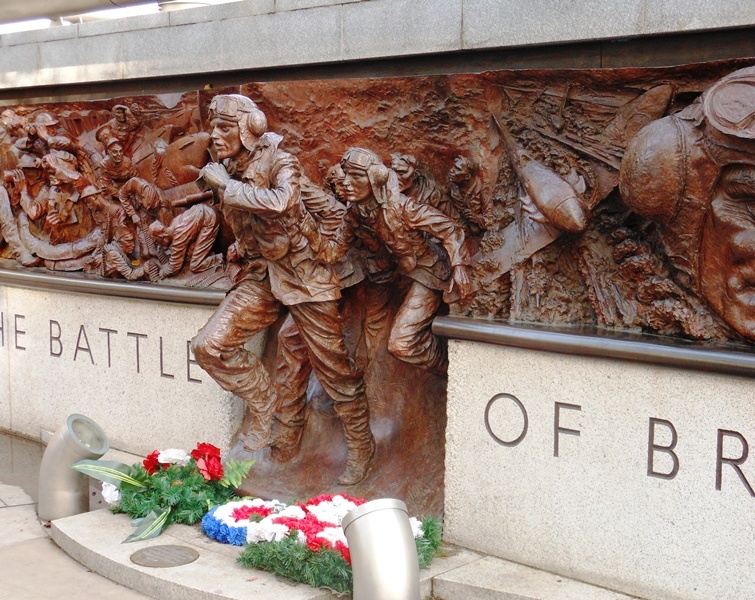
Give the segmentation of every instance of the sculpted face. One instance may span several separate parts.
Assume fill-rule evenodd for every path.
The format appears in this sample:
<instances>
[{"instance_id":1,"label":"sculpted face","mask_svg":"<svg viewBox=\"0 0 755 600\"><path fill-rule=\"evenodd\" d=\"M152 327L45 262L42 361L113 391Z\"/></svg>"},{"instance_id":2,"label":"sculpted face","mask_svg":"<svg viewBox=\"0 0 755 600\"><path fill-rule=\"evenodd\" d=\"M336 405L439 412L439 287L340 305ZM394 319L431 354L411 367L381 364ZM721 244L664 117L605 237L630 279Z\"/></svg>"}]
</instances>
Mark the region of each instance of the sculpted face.
<instances>
[{"instance_id":1,"label":"sculpted face","mask_svg":"<svg viewBox=\"0 0 755 600\"><path fill-rule=\"evenodd\" d=\"M117 143L112 143L107 149L108 154L110 155L112 159L116 164L121 164L123 157L123 149L121 145Z\"/></svg>"},{"instance_id":2,"label":"sculpted face","mask_svg":"<svg viewBox=\"0 0 755 600\"><path fill-rule=\"evenodd\" d=\"M344 166L344 172L345 176L343 182L343 189L346 201L352 203L361 202L374 196L367 172L362 169L350 166Z\"/></svg>"},{"instance_id":3,"label":"sculpted face","mask_svg":"<svg viewBox=\"0 0 755 600\"><path fill-rule=\"evenodd\" d=\"M463 184L471 178L472 172L471 165L469 161L466 157L460 156L455 159L454 164L449 173L449 179L452 183Z\"/></svg>"},{"instance_id":4,"label":"sculpted face","mask_svg":"<svg viewBox=\"0 0 755 600\"><path fill-rule=\"evenodd\" d=\"M239 123L221 118L217 117L212 119L211 124L212 129L211 138L219 160L236 157L242 151L243 147L238 124Z\"/></svg>"},{"instance_id":5,"label":"sculpted face","mask_svg":"<svg viewBox=\"0 0 755 600\"><path fill-rule=\"evenodd\" d=\"M392 157L391 168L397 175L399 180L400 191L404 192L410 188L413 182L415 168L411 164L401 157Z\"/></svg>"},{"instance_id":6,"label":"sculpted face","mask_svg":"<svg viewBox=\"0 0 755 600\"><path fill-rule=\"evenodd\" d=\"M325 179L338 200L342 202L346 201L346 196L343 183L344 181L344 173L340 165L341 164L335 164L329 171Z\"/></svg>"},{"instance_id":7,"label":"sculpted face","mask_svg":"<svg viewBox=\"0 0 755 600\"><path fill-rule=\"evenodd\" d=\"M702 234L700 262L700 286L702 295L708 303L725 322L744 337L755 340L755 166L738 166L730 169L723 177L708 211Z\"/></svg>"}]
</instances>

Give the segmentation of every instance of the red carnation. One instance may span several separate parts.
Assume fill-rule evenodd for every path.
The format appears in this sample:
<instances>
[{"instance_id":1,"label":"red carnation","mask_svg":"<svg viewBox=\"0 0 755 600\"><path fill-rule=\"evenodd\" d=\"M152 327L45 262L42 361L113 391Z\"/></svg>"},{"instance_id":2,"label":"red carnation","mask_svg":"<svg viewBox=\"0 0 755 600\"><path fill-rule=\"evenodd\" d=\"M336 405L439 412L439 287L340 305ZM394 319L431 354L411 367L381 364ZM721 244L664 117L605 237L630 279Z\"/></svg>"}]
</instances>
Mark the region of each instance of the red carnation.
<instances>
[{"instance_id":1,"label":"red carnation","mask_svg":"<svg viewBox=\"0 0 755 600\"><path fill-rule=\"evenodd\" d=\"M269 516L272 512L271 508L260 506L250 506L246 505L239 508L235 508L232 512L232 516L236 522L249 519L253 515L257 515L263 518Z\"/></svg>"},{"instance_id":2,"label":"red carnation","mask_svg":"<svg viewBox=\"0 0 755 600\"><path fill-rule=\"evenodd\" d=\"M199 443L196 449L190 453L195 460L201 473L206 480L218 480L222 479L224 472L220 456L220 449L213 445L208 443Z\"/></svg>"},{"instance_id":3,"label":"red carnation","mask_svg":"<svg viewBox=\"0 0 755 600\"><path fill-rule=\"evenodd\" d=\"M147 456L143 462L143 466L149 475L153 475L161 466L159 462L158 457L160 453L158 450L155 450Z\"/></svg>"},{"instance_id":4,"label":"red carnation","mask_svg":"<svg viewBox=\"0 0 755 600\"><path fill-rule=\"evenodd\" d=\"M344 543L339 540L335 544L335 548L342 556L347 563L351 566L351 562L350 551L348 547Z\"/></svg>"}]
</instances>

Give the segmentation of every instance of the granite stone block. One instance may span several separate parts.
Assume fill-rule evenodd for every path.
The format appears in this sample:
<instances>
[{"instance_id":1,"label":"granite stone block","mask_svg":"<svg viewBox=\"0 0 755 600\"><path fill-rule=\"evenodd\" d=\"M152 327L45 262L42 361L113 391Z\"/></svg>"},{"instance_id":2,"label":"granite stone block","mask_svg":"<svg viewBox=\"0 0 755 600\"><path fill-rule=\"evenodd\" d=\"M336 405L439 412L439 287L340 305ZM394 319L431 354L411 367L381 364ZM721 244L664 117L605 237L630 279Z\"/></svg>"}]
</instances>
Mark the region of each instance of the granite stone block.
<instances>
[{"instance_id":1,"label":"granite stone block","mask_svg":"<svg viewBox=\"0 0 755 600\"><path fill-rule=\"evenodd\" d=\"M0 500L7 506L25 506L34 504L34 500L25 492L19 487L0 483Z\"/></svg>"},{"instance_id":2,"label":"granite stone block","mask_svg":"<svg viewBox=\"0 0 755 600\"><path fill-rule=\"evenodd\" d=\"M8 332L9 322L6 290L0 286L0 428L11 429L11 418L10 405L11 407L10 369L9 365L10 357Z\"/></svg>"},{"instance_id":3,"label":"granite stone block","mask_svg":"<svg viewBox=\"0 0 755 600\"><path fill-rule=\"evenodd\" d=\"M227 450L243 415L243 402L224 391L194 363L187 343L211 315L213 308L103 297L93 298L84 294L45 292L7 288L9 320L8 351L10 358L10 389L13 431L36 438L44 428L55 432L72 413L81 413L91 418L103 428L113 447L143 456L156 448L176 447L189 450L202 440Z\"/></svg>"},{"instance_id":4,"label":"granite stone block","mask_svg":"<svg viewBox=\"0 0 755 600\"><path fill-rule=\"evenodd\" d=\"M63 26L55 26L41 29L11 33L0 35L0 46L10 47L11 46L43 43L52 41L76 38L78 35L78 24Z\"/></svg>"},{"instance_id":5,"label":"granite stone block","mask_svg":"<svg viewBox=\"0 0 755 600\"><path fill-rule=\"evenodd\" d=\"M214 22L276 12L276 0L244 0L183 10L168 11L171 26L182 25L189 25L195 23Z\"/></svg>"},{"instance_id":6,"label":"granite stone block","mask_svg":"<svg viewBox=\"0 0 755 600\"><path fill-rule=\"evenodd\" d=\"M12 88L36 85L40 81L39 70L40 63L39 50L42 46L30 44L3 47L0 53L0 88Z\"/></svg>"},{"instance_id":7,"label":"granite stone block","mask_svg":"<svg viewBox=\"0 0 755 600\"><path fill-rule=\"evenodd\" d=\"M338 11L328 7L299 11L294 11L261 15L254 17L236 19L224 22L224 27L221 45L224 62L222 66L224 70L241 69L337 61L340 56L340 16Z\"/></svg>"},{"instance_id":8,"label":"granite stone block","mask_svg":"<svg viewBox=\"0 0 755 600\"><path fill-rule=\"evenodd\" d=\"M124 75L124 55L119 36L123 34L108 36L97 36L55 41L39 45L37 49L39 56L39 67L36 73L27 73L35 81L30 85L75 83L81 81L97 81L122 79Z\"/></svg>"},{"instance_id":9,"label":"granite stone block","mask_svg":"<svg viewBox=\"0 0 755 600\"><path fill-rule=\"evenodd\" d=\"M134 544L118 543L131 533L130 519L125 515L114 515L105 509L53 521L51 536L60 547L80 563L112 580L149 596L163 600L182 600L188 598L243 600L250 598L261 600L333 600L330 592L292 583L267 572L245 569L234 560L239 551L235 549L230 557L228 549L206 537L195 527L172 525L158 538L139 542L139 548L165 544L187 545L199 551L200 557L190 564L172 568L158 569L136 565L128 558L137 549Z\"/></svg>"},{"instance_id":10,"label":"granite stone block","mask_svg":"<svg viewBox=\"0 0 755 600\"><path fill-rule=\"evenodd\" d=\"M482 557L481 559L456 569L444 573L434 578L433 587L435 596L447 600L529 600L632 600L629 596L528 567L492 557Z\"/></svg>"},{"instance_id":11,"label":"granite stone block","mask_svg":"<svg viewBox=\"0 0 755 600\"><path fill-rule=\"evenodd\" d=\"M139 593L95 575L85 567L77 563L58 548L44 532L40 537L19 542L0 548L0 588L5 599L23 600L91 598L99 600L153 600L154 596L147 596Z\"/></svg>"},{"instance_id":12,"label":"granite stone block","mask_svg":"<svg viewBox=\"0 0 755 600\"><path fill-rule=\"evenodd\" d=\"M356 2L364 2L370 0L275 0L275 11L280 12L306 9L318 7L353 3Z\"/></svg>"},{"instance_id":13,"label":"granite stone block","mask_svg":"<svg viewBox=\"0 0 755 600\"><path fill-rule=\"evenodd\" d=\"M169 13L157 13L117 19L107 19L78 24L79 37L95 36L127 32L133 32L157 28L165 28L170 24L169 17Z\"/></svg>"},{"instance_id":14,"label":"granite stone block","mask_svg":"<svg viewBox=\"0 0 755 600\"><path fill-rule=\"evenodd\" d=\"M755 22L755 4L749 0L727 0L713 3L702 0L645 0L646 8L640 34L655 34L752 26Z\"/></svg>"},{"instance_id":15,"label":"granite stone block","mask_svg":"<svg viewBox=\"0 0 755 600\"><path fill-rule=\"evenodd\" d=\"M166 76L177 73L186 74L200 72L222 71L227 69L224 48L225 34L220 35L216 24L204 22L188 26L153 29L136 32L116 34L112 36L119 48L123 75L126 79L150 76Z\"/></svg>"},{"instance_id":16,"label":"granite stone block","mask_svg":"<svg viewBox=\"0 0 755 600\"><path fill-rule=\"evenodd\" d=\"M755 544L755 514L752 510L755 460L742 460L755 437L755 380L743 377L708 373L615 360L575 356L467 342L450 341L444 535L450 543L639 597L678 600L739 600L750 596L755 584L748 548Z\"/></svg>"},{"instance_id":17,"label":"granite stone block","mask_svg":"<svg viewBox=\"0 0 755 600\"><path fill-rule=\"evenodd\" d=\"M343 16L343 58L347 60L388 56L414 55L457 50L461 48L462 0L448 0L439 5L432 2L416 2L412 0L372 0L368 2L343 5L341 9Z\"/></svg>"},{"instance_id":18,"label":"granite stone block","mask_svg":"<svg viewBox=\"0 0 755 600\"><path fill-rule=\"evenodd\" d=\"M465 0L463 8L463 49L530 45L636 36L641 33L644 15L644 0L629 0L620 3L601 0L532 0L526 4L526 10L517 0Z\"/></svg>"},{"instance_id":19,"label":"granite stone block","mask_svg":"<svg viewBox=\"0 0 755 600\"><path fill-rule=\"evenodd\" d=\"M0 508L0 552L4 549L26 541L41 538L46 538L46 535L37 517L35 506L32 503L27 505L7 506ZM4 596L10 598L15 596Z\"/></svg>"}]
</instances>

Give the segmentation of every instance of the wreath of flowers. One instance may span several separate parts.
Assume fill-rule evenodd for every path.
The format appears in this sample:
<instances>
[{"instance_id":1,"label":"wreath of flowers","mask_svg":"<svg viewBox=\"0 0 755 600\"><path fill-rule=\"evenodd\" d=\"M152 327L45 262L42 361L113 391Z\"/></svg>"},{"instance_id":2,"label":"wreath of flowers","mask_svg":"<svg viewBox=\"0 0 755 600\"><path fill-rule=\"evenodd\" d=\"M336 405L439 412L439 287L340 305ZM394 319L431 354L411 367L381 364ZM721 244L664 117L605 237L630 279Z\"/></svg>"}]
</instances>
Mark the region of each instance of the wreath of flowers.
<instances>
[{"instance_id":1,"label":"wreath of flowers","mask_svg":"<svg viewBox=\"0 0 755 600\"><path fill-rule=\"evenodd\" d=\"M243 566L270 571L298 582L306 583L315 587L324 587L340 593L349 593L352 585L351 559L346 538L341 525L342 520L349 511L365 503L365 500L342 495L321 495L300 503L288 505L276 500L244 499L215 506L202 518L202 529L209 537L223 543L245 547L238 559ZM440 523L434 518L419 519L412 517L410 521L418 551L421 567L427 566L440 547Z\"/></svg>"},{"instance_id":2,"label":"wreath of flowers","mask_svg":"<svg viewBox=\"0 0 755 600\"><path fill-rule=\"evenodd\" d=\"M171 523L194 524L201 520L211 506L237 498L235 491L249 472L253 462L229 459L223 463L219 447L202 441L189 453L180 449L154 450L141 462L130 466L120 462L97 460L84 460L74 464L73 468L102 481L102 493L112 512L129 514L136 522L137 530L124 541L142 540L157 536Z\"/></svg>"}]
</instances>

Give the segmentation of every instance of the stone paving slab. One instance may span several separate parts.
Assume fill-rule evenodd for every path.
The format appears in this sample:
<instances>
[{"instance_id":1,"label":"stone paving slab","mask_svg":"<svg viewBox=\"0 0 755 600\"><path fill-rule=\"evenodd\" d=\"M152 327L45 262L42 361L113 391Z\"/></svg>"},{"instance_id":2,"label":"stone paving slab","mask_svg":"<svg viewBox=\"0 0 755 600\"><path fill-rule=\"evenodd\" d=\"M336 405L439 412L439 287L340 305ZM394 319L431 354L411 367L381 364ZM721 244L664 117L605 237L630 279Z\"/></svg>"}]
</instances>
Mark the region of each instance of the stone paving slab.
<instances>
[{"instance_id":1,"label":"stone paving slab","mask_svg":"<svg viewBox=\"0 0 755 600\"><path fill-rule=\"evenodd\" d=\"M7 600L92 600L149 600L149 596L133 591L97 575L61 551L44 532L40 537L0 547L0 598ZM3 512L0 510L0 522L4 522Z\"/></svg>"},{"instance_id":2,"label":"stone paving slab","mask_svg":"<svg viewBox=\"0 0 755 600\"><path fill-rule=\"evenodd\" d=\"M444 600L622 600L629 600L636 598L553 574L493 557L487 556L477 561L438 576L434 581L434 593L437 598Z\"/></svg>"},{"instance_id":3,"label":"stone paving slab","mask_svg":"<svg viewBox=\"0 0 755 600\"><path fill-rule=\"evenodd\" d=\"M9 548L16 544L29 540L48 537L37 519L35 505L24 505L22 506L8 506L0 508L0 549ZM6 565L0 558L0 564L4 570Z\"/></svg>"},{"instance_id":4,"label":"stone paving slab","mask_svg":"<svg viewBox=\"0 0 755 600\"><path fill-rule=\"evenodd\" d=\"M10 507L17 506L30 505L34 504L34 500L25 492L19 487L0 483L0 499L5 505Z\"/></svg>"}]
</instances>

